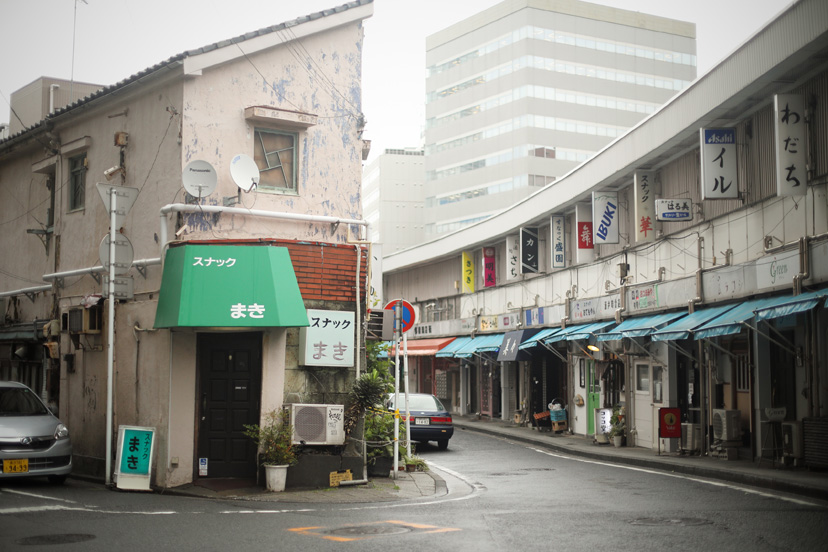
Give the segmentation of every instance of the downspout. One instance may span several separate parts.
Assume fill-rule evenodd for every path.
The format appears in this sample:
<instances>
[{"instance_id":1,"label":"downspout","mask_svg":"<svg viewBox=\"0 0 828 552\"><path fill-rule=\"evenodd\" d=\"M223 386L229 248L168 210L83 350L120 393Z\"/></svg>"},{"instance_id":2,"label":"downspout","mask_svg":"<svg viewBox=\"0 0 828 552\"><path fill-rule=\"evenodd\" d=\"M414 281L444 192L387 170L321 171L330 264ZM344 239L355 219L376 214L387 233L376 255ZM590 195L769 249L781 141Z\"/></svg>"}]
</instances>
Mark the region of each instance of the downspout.
<instances>
[{"instance_id":1,"label":"downspout","mask_svg":"<svg viewBox=\"0 0 828 552\"><path fill-rule=\"evenodd\" d=\"M360 285L361 267L362 245L368 245L367 265L370 265L371 253L371 243L367 238L370 236L369 231L370 225L366 221L365 225L366 233L366 240L352 239L350 227L348 231L347 243L355 245L357 255L356 264L356 281L355 286L356 296L355 300L356 304L356 318L358 326L356 334L356 378L360 378L361 366L360 358L361 352L361 346L366 328L361 323ZM366 302L370 294L370 272L366 272L366 288L365 292Z\"/></svg>"},{"instance_id":2,"label":"downspout","mask_svg":"<svg viewBox=\"0 0 828 552\"><path fill-rule=\"evenodd\" d=\"M794 276L793 281L793 294L794 296L802 294L802 282L810 277L809 264L809 256L808 237L801 237L799 241L799 262L800 266L799 273Z\"/></svg>"},{"instance_id":3,"label":"downspout","mask_svg":"<svg viewBox=\"0 0 828 552\"><path fill-rule=\"evenodd\" d=\"M56 90L60 88L60 85L56 84L51 84L49 88L49 115L53 114L55 110L55 94ZM70 97L70 101L74 101L71 99Z\"/></svg>"}]
</instances>

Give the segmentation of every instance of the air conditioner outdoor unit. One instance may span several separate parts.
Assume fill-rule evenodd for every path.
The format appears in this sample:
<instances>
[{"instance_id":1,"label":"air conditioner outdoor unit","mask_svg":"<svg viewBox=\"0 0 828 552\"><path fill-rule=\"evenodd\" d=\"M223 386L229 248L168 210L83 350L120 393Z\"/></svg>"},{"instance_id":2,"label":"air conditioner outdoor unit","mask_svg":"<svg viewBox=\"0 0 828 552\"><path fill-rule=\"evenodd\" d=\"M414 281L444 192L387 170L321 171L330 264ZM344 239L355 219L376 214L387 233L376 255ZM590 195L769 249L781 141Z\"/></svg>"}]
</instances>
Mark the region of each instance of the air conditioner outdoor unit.
<instances>
[{"instance_id":1,"label":"air conditioner outdoor unit","mask_svg":"<svg viewBox=\"0 0 828 552\"><path fill-rule=\"evenodd\" d=\"M782 437L782 448L784 456L800 459L803 458L803 448L802 426L800 421L790 421L781 423Z\"/></svg>"},{"instance_id":2,"label":"air conditioner outdoor unit","mask_svg":"<svg viewBox=\"0 0 828 552\"><path fill-rule=\"evenodd\" d=\"M344 405L310 404L290 404L285 406L289 410L290 422L293 429L293 443L308 445L341 445L345 443L344 422Z\"/></svg>"},{"instance_id":3,"label":"air conditioner outdoor unit","mask_svg":"<svg viewBox=\"0 0 828 552\"><path fill-rule=\"evenodd\" d=\"M681 450L688 451L696 451L700 449L701 441L701 428L700 424L682 423L681 444Z\"/></svg>"},{"instance_id":4,"label":"air conditioner outdoor unit","mask_svg":"<svg viewBox=\"0 0 828 552\"><path fill-rule=\"evenodd\" d=\"M97 334L101 332L101 308L97 306L89 308L80 307L67 310L67 328L70 333Z\"/></svg>"},{"instance_id":5,"label":"air conditioner outdoor unit","mask_svg":"<svg viewBox=\"0 0 828 552\"><path fill-rule=\"evenodd\" d=\"M723 441L736 441L741 439L741 412L738 410L713 409L713 430L715 439Z\"/></svg>"}]
</instances>

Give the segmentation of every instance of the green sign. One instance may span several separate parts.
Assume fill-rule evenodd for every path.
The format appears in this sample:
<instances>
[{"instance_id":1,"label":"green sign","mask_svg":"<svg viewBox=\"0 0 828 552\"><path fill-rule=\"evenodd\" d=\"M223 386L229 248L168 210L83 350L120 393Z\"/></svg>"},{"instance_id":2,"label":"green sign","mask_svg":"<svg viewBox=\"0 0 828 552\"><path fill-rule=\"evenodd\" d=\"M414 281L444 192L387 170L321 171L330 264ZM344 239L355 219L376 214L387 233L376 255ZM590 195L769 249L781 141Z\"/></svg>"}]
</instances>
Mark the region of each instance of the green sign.
<instances>
[{"instance_id":1,"label":"green sign","mask_svg":"<svg viewBox=\"0 0 828 552\"><path fill-rule=\"evenodd\" d=\"M288 251L282 247L260 246L186 245L169 249L166 254L162 281L155 321L155 328L186 327L301 327L310 325Z\"/></svg>"},{"instance_id":2,"label":"green sign","mask_svg":"<svg viewBox=\"0 0 828 552\"><path fill-rule=\"evenodd\" d=\"M120 473L124 474L143 475L148 475L150 471L153 437L153 431L140 429L124 428L120 454L121 461L120 466Z\"/></svg>"}]
</instances>

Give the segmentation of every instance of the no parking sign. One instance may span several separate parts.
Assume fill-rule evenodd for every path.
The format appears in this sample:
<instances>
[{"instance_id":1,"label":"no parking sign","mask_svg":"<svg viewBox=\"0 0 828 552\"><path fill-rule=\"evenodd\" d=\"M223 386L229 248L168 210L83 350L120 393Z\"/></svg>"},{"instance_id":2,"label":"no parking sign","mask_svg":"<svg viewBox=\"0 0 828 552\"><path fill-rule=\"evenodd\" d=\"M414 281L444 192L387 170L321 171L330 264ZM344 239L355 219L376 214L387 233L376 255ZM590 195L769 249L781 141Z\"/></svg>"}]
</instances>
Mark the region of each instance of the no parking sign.
<instances>
[{"instance_id":1,"label":"no parking sign","mask_svg":"<svg viewBox=\"0 0 828 552\"><path fill-rule=\"evenodd\" d=\"M396 330L396 308L399 303L401 309L401 318L402 322L401 327L401 332L406 332L412 328L416 320L416 316L414 308L409 302L401 299L390 301L384 308L386 310L392 310L395 314L395 320L394 327Z\"/></svg>"}]
</instances>

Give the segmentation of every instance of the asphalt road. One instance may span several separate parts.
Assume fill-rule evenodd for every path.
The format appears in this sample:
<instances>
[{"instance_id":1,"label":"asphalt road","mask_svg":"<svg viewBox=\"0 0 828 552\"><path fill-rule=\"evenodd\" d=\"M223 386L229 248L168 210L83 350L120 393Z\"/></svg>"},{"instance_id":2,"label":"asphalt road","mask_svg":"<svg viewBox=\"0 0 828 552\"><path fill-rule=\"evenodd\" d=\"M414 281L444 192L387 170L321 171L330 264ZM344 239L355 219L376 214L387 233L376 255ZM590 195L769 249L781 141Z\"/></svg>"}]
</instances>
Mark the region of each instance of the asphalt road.
<instances>
[{"instance_id":1,"label":"asphalt road","mask_svg":"<svg viewBox=\"0 0 828 552\"><path fill-rule=\"evenodd\" d=\"M422 446L419 453L447 483L448 495L403 502L371 504L301 504L200 499L177 496L109 491L100 486L72 479L60 488L38 480L0 483L0 550L165 551L355 550L503 551L522 550L737 550L742 551L825 550L828 539L828 504L714 481L571 458L481 434L457 431L447 451Z\"/></svg>"}]
</instances>

